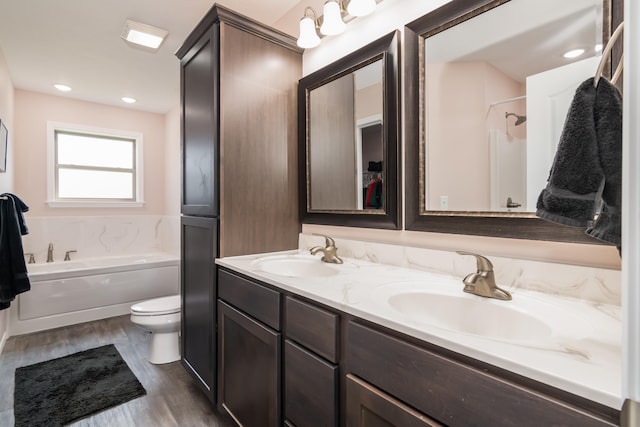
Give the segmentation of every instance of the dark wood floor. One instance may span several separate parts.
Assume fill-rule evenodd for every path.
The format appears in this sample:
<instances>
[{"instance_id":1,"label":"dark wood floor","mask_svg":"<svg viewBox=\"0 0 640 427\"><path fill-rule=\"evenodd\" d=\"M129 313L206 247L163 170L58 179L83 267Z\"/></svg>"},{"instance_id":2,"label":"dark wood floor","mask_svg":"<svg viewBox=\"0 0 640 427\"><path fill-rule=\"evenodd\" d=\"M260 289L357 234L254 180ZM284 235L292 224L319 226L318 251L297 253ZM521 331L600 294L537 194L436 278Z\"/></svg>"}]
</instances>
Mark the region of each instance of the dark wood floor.
<instances>
[{"instance_id":1,"label":"dark wood floor","mask_svg":"<svg viewBox=\"0 0 640 427\"><path fill-rule=\"evenodd\" d=\"M147 395L81 420L71 425L77 427L191 427L233 427L229 419L220 415L193 382L179 362L153 366L146 360L151 334L132 324L127 315L108 319L10 338L0 356L0 426L13 426L14 372L17 367L24 366L99 346L113 343L146 390Z\"/></svg>"}]
</instances>

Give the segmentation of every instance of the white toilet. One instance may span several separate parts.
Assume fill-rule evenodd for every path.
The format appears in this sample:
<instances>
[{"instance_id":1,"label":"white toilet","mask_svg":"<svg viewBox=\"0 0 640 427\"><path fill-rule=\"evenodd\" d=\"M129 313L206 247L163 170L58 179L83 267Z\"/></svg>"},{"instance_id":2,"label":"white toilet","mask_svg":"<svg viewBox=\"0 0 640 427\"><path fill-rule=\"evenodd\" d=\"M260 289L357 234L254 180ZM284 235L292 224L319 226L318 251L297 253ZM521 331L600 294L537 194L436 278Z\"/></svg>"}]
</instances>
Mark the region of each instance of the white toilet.
<instances>
[{"instance_id":1,"label":"white toilet","mask_svg":"<svg viewBox=\"0 0 640 427\"><path fill-rule=\"evenodd\" d=\"M180 359L178 332L180 327L181 309L181 305L180 294L170 296L152 299L135 304L131 307L131 321L146 330L152 332L152 339L149 357L149 362L156 364L161 364L173 362Z\"/></svg>"}]
</instances>

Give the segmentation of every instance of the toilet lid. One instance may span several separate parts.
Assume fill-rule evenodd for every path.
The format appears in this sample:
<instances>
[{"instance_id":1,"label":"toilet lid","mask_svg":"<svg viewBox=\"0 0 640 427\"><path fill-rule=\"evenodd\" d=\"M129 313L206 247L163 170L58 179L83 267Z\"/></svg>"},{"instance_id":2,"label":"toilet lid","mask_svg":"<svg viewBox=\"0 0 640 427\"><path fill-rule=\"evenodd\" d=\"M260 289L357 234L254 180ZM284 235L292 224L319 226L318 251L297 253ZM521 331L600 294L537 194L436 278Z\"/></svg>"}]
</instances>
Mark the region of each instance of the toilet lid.
<instances>
[{"instance_id":1,"label":"toilet lid","mask_svg":"<svg viewBox=\"0 0 640 427\"><path fill-rule=\"evenodd\" d=\"M135 304L131 308L131 312L137 315L158 315L176 313L180 311L181 306L180 295L173 295L170 296L152 299Z\"/></svg>"}]
</instances>

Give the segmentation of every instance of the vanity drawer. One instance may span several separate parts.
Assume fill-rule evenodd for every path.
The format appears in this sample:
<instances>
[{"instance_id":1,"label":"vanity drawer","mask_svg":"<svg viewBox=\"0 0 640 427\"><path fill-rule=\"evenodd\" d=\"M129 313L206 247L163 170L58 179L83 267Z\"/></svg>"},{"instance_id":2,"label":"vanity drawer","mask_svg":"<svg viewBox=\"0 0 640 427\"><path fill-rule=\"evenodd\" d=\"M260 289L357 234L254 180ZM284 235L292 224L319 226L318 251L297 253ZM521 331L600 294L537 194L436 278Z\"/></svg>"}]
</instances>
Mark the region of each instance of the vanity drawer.
<instances>
[{"instance_id":1,"label":"vanity drawer","mask_svg":"<svg viewBox=\"0 0 640 427\"><path fill-rule=\"evenodd\" d=\"M349 371L400 400L438 421L451 427L473 426L511 426L515 427L562 426L614 426L615 424L573 406L494 375L445 357L397 338L350 321L347 328L346 358Z\"/></svg>"},{"instance_id":2,"label":"vanity drawer","mask_svg":"<svg viewBox=\"0 0 640 427\"><path fill-rule=\"evenodd\" d=\"M284 417L291 425L313 427L339 426L338 411L339 405L338 400L339 368L299 346L287 339L284 345Z\"/></svg>"},{"instance_id":3,"label":"vanity drawer","mask_svg":"<svg viewBox=\"0 0 640 427\"><path fill-rule=\"evenodd\" d=\"M263 323L276 330L280 330L280 309L281 304L280 293L260 285L252 281L235 275L223 269L218 269L218 297Z\"/></svg>"},{"instance_id":4,"label":"vanity drawer","mask_svg":"<svg viewBox=\"0 0 640 427\"><path fill-rule=\"evenodd\" d=\"M338 355L339 317L338 315L314 306L291 297L287 297L285 301L286 312L285 317L286 336L326 359L334 363L338 363Z\"/></svg>"}]
</instances>

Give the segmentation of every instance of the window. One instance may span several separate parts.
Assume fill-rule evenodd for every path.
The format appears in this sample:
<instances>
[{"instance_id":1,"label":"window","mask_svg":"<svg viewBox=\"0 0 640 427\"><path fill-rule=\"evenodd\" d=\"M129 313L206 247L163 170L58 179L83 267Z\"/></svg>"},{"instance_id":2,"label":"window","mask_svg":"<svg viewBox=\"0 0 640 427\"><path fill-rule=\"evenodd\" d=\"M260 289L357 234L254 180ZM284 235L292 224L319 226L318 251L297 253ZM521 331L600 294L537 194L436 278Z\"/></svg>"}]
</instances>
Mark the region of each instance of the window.
<instances>
[{"instance_id":1,"label":"window","mask_svg":"<svg viewBox=\"0 0 640 427\"><path fill-rule=\"evenodd\" d=\"M53 207L93 207L142 206L141 158L142 148L142 135L138 133L90 128L50 122L48 126L49 142L49 205Z\"/></svg>"}]
</instances>

